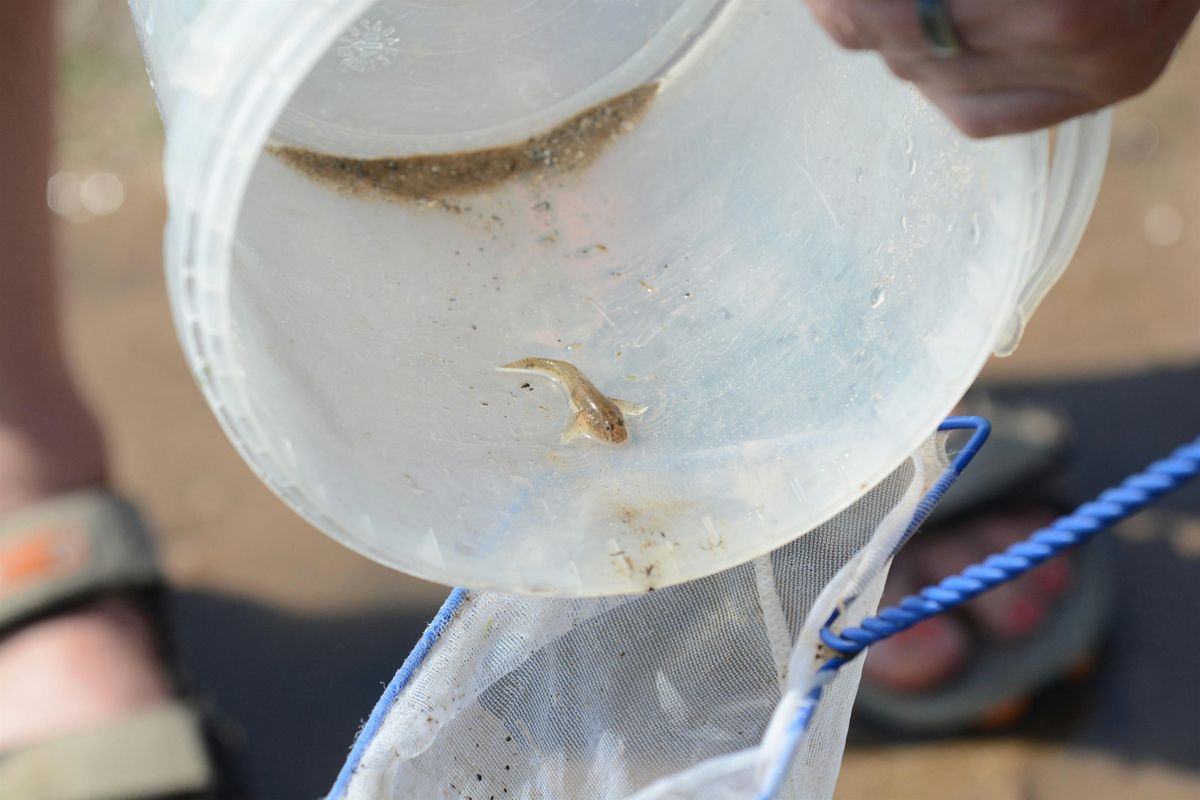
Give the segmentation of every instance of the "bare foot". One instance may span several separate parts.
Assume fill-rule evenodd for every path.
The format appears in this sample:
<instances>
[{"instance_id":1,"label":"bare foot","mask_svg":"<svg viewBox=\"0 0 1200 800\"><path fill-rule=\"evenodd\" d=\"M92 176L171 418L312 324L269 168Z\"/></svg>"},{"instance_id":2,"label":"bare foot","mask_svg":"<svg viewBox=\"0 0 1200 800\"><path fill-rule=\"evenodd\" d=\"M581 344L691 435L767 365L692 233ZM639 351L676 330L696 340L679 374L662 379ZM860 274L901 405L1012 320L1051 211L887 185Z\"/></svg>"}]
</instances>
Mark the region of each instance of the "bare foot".
<instances>
[{"instance_id":1,"label":"bare foot","mask_svg":"<svg viewBox=\"0 0 1200 800\"><path fill-rule=\"evenodd\" d=\"M1071 583L1070 565L1065 559L1055 559L1016 581L986 593L965 605L961 612L935 617L870 648L864 664L864 678L884 688L900 692L919 692L934 689L951 681L970 661L973 637L982 636L1004 641L1014 641L1034 634ZM957 525L931 534L920 533L897 557L885 587L881 607L899 602L903 597L983 559L1024 538L1056 517L1049 512L1040 510L990 514L970 518Z\"/></svg>"},{"instance_id":2,"label":"bare foot","mask_svg":"<svg viewBox=\"0 0 1200 800\"><path fill-rule=\"evenodd\" d=\"M170 681L158 663L151 627L133 601L122 597L109 597L26 626L0 639L0 752L65 732L94 726L164 701L171 693Z\"/></svg>"},{"instance_id":3,"label":"bare foot","mask_svg":"<svg viewBox=\"0 0 1200 800\"><path fill-rule=\"evenodd\" d=\"M98 724L164 700L171 694L171 682L158 661L151 624L130 598L110 597L0 633L0 752L46 737ZM28 401L9 390L0 395L0 515L55 494L101 484L104 478L103 446L99 431L76 394L64 383L50 391L36 392L28 383L21 388Z\"/></svg>"}]
</instances>

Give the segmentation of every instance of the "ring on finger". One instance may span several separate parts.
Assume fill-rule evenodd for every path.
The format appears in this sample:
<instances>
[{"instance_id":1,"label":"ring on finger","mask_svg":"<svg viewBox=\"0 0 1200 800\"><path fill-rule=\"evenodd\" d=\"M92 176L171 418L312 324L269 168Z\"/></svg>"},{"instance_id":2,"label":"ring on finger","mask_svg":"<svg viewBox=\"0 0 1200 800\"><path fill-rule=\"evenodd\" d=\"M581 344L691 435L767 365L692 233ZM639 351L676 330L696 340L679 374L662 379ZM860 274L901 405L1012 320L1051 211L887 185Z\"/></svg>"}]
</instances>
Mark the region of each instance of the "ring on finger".
<instances>
[{"instance_id":1,"label":"ring on finger","mask_svg":"<svg viewBox=\"0 0 1200 800\"><path fill-rule=\"evenodd\" d=\"M918 18L927 43L934 56L940 58L952 58L962 54L963 50L962 42L955 29L947 5L947 0L916 0Z\"/></svg>"}]
</instances>

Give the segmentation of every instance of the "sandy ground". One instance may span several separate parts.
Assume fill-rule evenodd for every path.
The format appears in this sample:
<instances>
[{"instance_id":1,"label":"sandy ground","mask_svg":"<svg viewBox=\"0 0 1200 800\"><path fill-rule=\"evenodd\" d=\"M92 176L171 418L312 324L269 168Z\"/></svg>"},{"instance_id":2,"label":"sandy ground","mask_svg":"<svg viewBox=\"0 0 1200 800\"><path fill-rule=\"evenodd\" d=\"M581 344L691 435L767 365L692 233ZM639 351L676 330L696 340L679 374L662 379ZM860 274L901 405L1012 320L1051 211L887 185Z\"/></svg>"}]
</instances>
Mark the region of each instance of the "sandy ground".
<instances>
[{"instance_id":1,"label":"sandy ground","mask_svg":"<svg viewBox=\"0 0 1200 800\"><path fill-rule=\"evenodd\" d=\"M338 647L335 620L360 620L385 612L421 619L446 590L383 569L337 545L292 514L251 475L220 432L182 362L164 293L160 237L165 212L160 170L161 129L124 3L119 0L73 0L64 4L59 169L83 177L100 171L117 175L124 185L125 201L115 213L99 217L83 210L62 217L60 239L70 347L82 382L107 424L118 484L143 504L161 535L161 549L172 578L196 596L218 598L220 613L306 621L323 632L322 646ZM1133 373L1164 365L1200 363L1200 192L1200 38L1193 35L1166 76L1152 91L1118 109L1109 171L1092 226L1071 269L1045 302L1016 356L988 366L990 381L1031 383ZM1200 796L1200 782L1187 769L1153 764L1136 767L1092 752L1018 741L968 741L849 753L840 796L846 799L880 797L1074 798ZM325 704L350 708L344 727L332 731L333 752L313 755L329 778L378 684L402 659L409 633L399 632L387 648L366 634L351 642L371 642L381 670ZM294 747L256 750L258 757L282 763L256 767L265 796L296 796L281 788ZM246 681L273 679L250 669ZM327 738L312 740L311 748L330 747ZM220 660L210 652L200 659L206 665ZM322 790L319 782L302 790L310 795ZM297 724L320 724L300 713Z\"/></svg>"}]
</instances>

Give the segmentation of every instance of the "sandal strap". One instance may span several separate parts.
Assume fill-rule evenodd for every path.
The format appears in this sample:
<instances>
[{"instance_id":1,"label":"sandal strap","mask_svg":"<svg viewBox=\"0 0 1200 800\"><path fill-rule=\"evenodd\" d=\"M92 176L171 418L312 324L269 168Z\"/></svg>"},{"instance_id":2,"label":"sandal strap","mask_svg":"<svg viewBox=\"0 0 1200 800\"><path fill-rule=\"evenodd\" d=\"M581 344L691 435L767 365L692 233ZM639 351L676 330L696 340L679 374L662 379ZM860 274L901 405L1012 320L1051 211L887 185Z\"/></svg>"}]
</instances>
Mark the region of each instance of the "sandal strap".
<instances>
[{"instance_id":1,"label":"sandal strap","mask_svg":"<svg viewBox=\"0 0 1200 800\"><path fill-rule=\"evenodd\" d=\"M144 800L191 795L210 789L215 779L206 749L202 722L197 712L182 701L164 703L104 725L39 742L0 756L0 797L28 800Z\"/></svg>"},{"instance_id":2,"label":"sandal strap","mask_svg":"<svg viewBox=\"0 0 1200 800\"><path fill-rule=\"evenodd\" d=\"M145 524L133 506L108 491L90 490L58 496L5 515L0 521L0 633L34 617L104 591L144 589L159 585L161 580Z\"/></svg>"}]
</instances>

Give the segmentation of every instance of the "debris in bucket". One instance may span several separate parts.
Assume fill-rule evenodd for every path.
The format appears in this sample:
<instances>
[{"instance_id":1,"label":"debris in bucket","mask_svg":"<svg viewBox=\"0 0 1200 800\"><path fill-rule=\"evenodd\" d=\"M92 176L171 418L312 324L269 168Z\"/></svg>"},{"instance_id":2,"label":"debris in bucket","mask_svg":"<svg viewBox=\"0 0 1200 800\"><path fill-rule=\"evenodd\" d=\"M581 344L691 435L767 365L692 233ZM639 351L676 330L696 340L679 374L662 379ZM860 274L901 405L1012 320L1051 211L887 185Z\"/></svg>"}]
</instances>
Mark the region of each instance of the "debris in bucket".
<instances>
[{"instance_id":1,"label":"debris in bucket","mask_svg":"<svg viewBox=\"0 0 1200 800\"><path fill-rule=\"evenodd\" d=\"M487 149L454 153L360 159L319 152L300 147L267 145L266 151L312 178L330 183L350 193L371 192L402 199L428 201L453 208L444 198L485 190L512 178L557 174L589 165L601 152L610 140L631 130L659 89L659 82L641 86L584 110L548 131L518 143Z\"/></svg>"},{"instance_id":2,"label":"debris in bucket","mask_svg":"<svg viewBox=\"0 0 1200 800\"><path fill-rule=\"evenodd\" d=\"M567 392L572 410L576 413L568 420L562 435L562 443L568 443L581 436L600 442L611 444L619 444L627 440L628 433L624 415L637 416L648 410L646 406L606 396L587 379L578 368L566 361L537 357L528 357L497 367L497 370L537 374L550 378Z\"/></svg>"}]
</instances>

